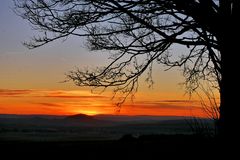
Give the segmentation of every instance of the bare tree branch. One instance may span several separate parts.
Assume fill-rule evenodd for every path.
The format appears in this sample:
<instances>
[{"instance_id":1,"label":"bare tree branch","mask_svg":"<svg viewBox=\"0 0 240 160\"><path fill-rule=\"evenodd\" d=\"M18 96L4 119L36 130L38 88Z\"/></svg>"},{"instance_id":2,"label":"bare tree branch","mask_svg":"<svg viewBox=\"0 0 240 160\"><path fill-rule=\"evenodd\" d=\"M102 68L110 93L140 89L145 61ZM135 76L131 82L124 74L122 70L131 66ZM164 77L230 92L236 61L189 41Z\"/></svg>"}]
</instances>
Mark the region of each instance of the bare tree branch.
<instances>
[{"instance_id":1,"label":"bare tree branch","mask_svg":"<svg viewBox=\"0 0 240 160\"><path fill-rule=\"evenodd\" d=\"M40 35L33 37L32 41L23 43L29 48L36 48L57 40L71 36L86 37L87 45L90 50L109 50L112 54L109 58L113 60L107 66L97 68L94 70L83 70L79 69L71 72L67 75L68 79L73 81L77 86L91 86L95 88L99 88L115 87L114 92L117 93L121 92L124 96L121 102L124 102L127 96L137 91L139 77L146 71L148 71L147 81L152 83L151 76L153 61L169 66L168 70L174 67L181 67L186 80L185 85L190 94L195 91L200 85L202 80L207 80L215 87L219 89L221 94L226 92L223 88L226 83L223 79L227 77L226 64L230 59L224 61L223 56L227 57L225 52L232 47L232 37L225 30L231 30L233 28L223 26L228 22L236 31L238 25L240 2L235 0L151 0L101 0L97 1L89 0L14 0L16 8L15 12L30 23L34 29L40 31ZM169 50L177 44L189 48L185 53L172 55ZM227 102L231 103L230 97Z\"/></svg>"}]
</instances>

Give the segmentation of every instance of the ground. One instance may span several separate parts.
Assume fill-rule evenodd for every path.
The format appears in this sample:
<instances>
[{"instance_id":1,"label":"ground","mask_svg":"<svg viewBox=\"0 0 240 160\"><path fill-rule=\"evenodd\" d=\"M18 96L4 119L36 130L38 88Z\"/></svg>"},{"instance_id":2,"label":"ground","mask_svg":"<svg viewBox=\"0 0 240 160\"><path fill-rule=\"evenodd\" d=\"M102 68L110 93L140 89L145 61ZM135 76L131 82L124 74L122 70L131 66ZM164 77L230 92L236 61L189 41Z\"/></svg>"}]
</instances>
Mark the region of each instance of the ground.
<instances>
[{"instance_id":1,"label":"ground","mask_svg":"<svg viewBox=\"0 0 240 160\"><path fill-rule=\"evenodd\" d=\"M135 138L129 135L125 135L125 136L118 140L92 141L53 141L49 142L45 141L41 142L25 141L1 141L0 143L2 155L8 156L8 159L17 155L20 158L26 158L28 157L32 159L39 158L43 159L52 157L57 158L62 158L64 157L72 159L74 158L79 159L148 159L162 159L169 158L200 159L215 159L221 157L226 156L224 148L223 149L218 138L209 138L200 136L192 135L162 135L140 136L139 138ZM228 152L228 157L232 156L231 152Z\"/></svg>"}]
</instances>

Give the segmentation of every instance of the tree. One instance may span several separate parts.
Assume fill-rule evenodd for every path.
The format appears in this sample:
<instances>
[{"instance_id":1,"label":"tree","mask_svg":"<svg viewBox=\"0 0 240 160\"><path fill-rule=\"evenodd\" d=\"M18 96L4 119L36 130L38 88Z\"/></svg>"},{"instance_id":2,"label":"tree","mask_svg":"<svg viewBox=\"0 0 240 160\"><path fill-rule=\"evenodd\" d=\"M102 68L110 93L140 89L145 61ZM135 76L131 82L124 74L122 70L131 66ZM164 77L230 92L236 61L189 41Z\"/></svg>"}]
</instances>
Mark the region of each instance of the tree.
<instances>
[{"instance_id":1,"label":"tree","mask_svg":"<svg viewBox=\"0 0 240 160\"><path fill-rule=\"evenodd\" d=\"M115 87L114 92L122 92L126 96L137 91L138 78L145 72L149 72L147 80L151 82L151 76L152 66L154 61L171 67L182 67L184 75L186 78L186 87L191 92L198 88L199 84L202 79L206 79L213 84L219 87L220 97L220 109L219 132L222 135L228 135L234 133L234 117L236 117L236 106L234 102L236 95L232 93L232 88L240 86L230 73L233 68L237 68L237 58L232 58L238 48L234 41L233 37L239 35L239 22L240 2L236 0L130 0L99 0L95 1L91 0L15 0L16 12L24 19L30 22L35 29L41 31L41 35L33 37L32 41L24 43L30 49L42 46L55 40L72 36L86 37L88 47L92 50L107 50L112 52L112 62L108 66L91 70L79 70L70 72L68 76L77 86L89 86L106 88L111 86ZM187 47L189 51L180 56L172 55L169 49L176 44Z\"/></svg>"}]
</instances>

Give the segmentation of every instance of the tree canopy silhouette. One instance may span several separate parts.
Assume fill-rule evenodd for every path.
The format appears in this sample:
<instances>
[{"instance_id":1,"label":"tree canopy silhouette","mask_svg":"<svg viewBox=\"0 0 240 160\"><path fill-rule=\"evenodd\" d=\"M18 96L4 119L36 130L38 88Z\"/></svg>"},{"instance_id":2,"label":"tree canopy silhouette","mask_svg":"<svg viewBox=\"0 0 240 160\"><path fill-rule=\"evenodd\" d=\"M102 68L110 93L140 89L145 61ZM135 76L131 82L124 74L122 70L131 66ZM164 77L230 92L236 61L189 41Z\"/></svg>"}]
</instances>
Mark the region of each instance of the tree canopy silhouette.
<instances>
[{"instance_id":1,"label":"tree canopy silhouette","mask_svg":"<svg viewBox=\"0 0 240 160\"><path fill-rule=\"evenodd\" d=\"M232 93L230 89L234 86L229 71L233 68L237 61L231 56L235 51L236 47L233 40L233 35L239 35L239 30L238 17L240 9L240 2L236 0L130 0L99 0L95 1L91 0L15 0L16 12L24 19L30 22L34 28L40 31L41 35L33 37L32 41L24 43L30 49L42 46L53 41L71 36L86 37L88 47L92 50L108 50L112 52L111 58L112 62L106 66L97 68L94 70L78 70L70 72L68 76L78 86L108 87L113 86L115 92L122 92L127 96L137 90L138 79L144 72L148 72L148 76L147 80L151 82L151 76L153 61L172 67L182 67L186 81L187 88L191 91L195 90L199 85L199 80L206 79L219 87L220 95L220 113L219 130L223 135L232 131L230 124L233 120L234 115L233 110ZM175 55L170 52L170 48L176 44L188 47L188 52L179 55Z\"/></svg>"}]
</instances>

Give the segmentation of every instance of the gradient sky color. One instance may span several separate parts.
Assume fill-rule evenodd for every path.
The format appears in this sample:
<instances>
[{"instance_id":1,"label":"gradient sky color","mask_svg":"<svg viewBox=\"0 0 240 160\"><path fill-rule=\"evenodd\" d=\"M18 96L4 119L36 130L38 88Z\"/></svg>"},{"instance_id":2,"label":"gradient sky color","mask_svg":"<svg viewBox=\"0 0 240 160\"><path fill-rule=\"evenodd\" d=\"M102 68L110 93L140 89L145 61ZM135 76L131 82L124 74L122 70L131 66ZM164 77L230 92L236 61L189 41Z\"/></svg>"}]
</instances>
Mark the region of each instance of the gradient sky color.
<instances>
[{"instance_id":1,"label":"gradient sky color","mask_svg":"<svg viewBox=\"0 0 240 160\"><path fill-rule=\"evenodd\" d=\"M112 94L111 89L102 94L92 94L89 88L80 88L71 83L60 83L65 80L65 73L77 67L92 67L101 66L110 62L107 58L109 53L105 52L91 52L85 48L84 40L77 37L71 37L65 41L58 41L33 50L29 50L22 45L22 42L30 40L31 36L39 34L33 30L29 24L13 13L13 2L10 0L2 0L0 7L0 100L0 114L46 114L65 115L81 113L92 115L95 114L116 114L139 115L177 115L182 116L203 115L199 102L193 99L189 100L189 96L184 95L184 89L178 84L184 81L180 71L176 69L165 72L163 66L157 65L154 67L153 76L155 84L151 90L145 82L145 77L141 77L139 91L136 95L133 102L129 100L122 106L120 113L116 113L116 108L114 104L117 100L111 101ZM171 51L177 53L184 52L184 48L176 47Z\"/></svg>"}]
</instances>

